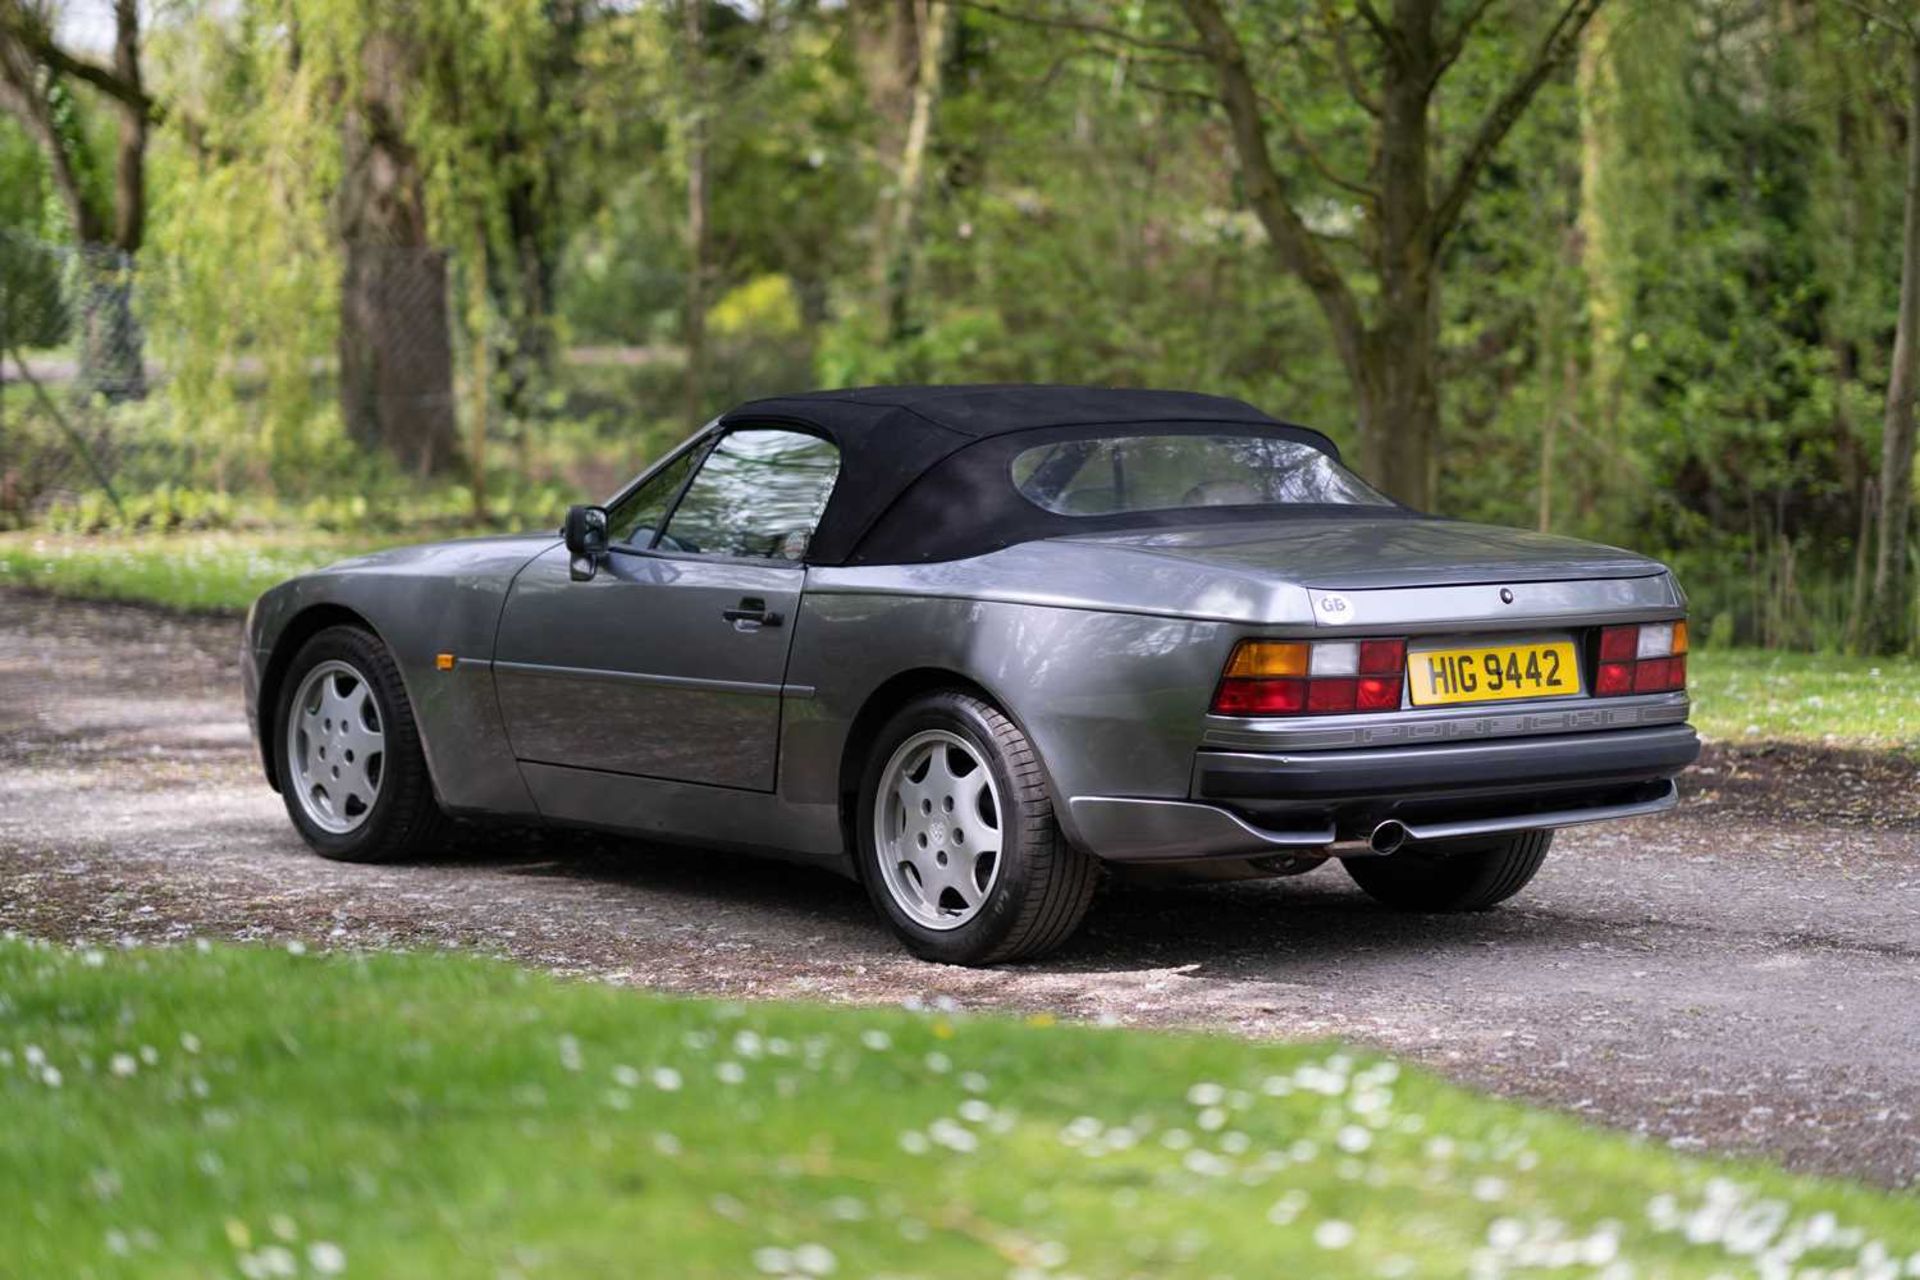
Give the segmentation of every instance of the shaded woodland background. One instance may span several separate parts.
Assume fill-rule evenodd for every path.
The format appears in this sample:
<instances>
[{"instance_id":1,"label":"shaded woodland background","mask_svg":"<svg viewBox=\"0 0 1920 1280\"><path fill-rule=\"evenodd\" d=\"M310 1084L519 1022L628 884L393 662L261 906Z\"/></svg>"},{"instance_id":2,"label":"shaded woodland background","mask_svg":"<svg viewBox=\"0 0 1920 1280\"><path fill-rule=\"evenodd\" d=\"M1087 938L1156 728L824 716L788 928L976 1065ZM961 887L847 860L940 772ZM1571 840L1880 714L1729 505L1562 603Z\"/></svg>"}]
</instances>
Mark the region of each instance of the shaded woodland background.
<instances>
[{"instance_id":1,"label":"shaded woodland background","mask_svg":"<svg viewBox=\"0 0 1920 1280\"><path fill-rule=\"evenodd\" d=\"M1920 301L1920 7L1911 0L629 0L0 1L0 524L80 536L125 528L380 529L402 535L555 523L566 502L604 495L706 417L754 393L869 382L1022 380L1177 386L1239 396L1336 436L1365 473L1402 499L1444 513L1600 538L1670 558L1709 642L1896 652L1916 645L1913 422Z\"/></svg>"}]
</instances>

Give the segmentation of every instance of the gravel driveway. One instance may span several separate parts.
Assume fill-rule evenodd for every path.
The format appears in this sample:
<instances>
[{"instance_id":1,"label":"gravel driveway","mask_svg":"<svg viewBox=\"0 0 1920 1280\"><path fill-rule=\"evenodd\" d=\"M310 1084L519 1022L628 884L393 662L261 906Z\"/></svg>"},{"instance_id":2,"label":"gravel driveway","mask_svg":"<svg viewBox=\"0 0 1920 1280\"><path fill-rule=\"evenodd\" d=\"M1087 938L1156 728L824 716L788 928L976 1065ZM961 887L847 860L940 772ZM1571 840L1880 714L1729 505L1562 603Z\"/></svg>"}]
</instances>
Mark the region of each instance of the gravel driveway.
<instances>
[{"instance_id":1,"label":"gravel driveway","mask_svg":"<svg viewBox=\"0 0 1920 1280\"><path fill-rule=\"evenodd\" d=\"M1109 888L1071 948L1045 964L985 971L947 969L906 958L876 924L860 889L825 873L697 851L628 845L562 833L490 834L432 864L377 868L330 864L307 853L258 771L238 705L235 624L0 592L0 927L58 939L292 938L348 946L463 945L546 968L682 992L873 1001L949 996L964 1006L1048 1010L1068 1017L1215 1028L1253 1037L1340 1036L1390 1049L1472 1084L1562 1108L1681 1147L1768 1153L1799 1169L1849 1174L1900 1187L1920 1183L1920 767L1911 759L1795 749L1710 750L1678 815L1564 834L1534 886L1505 909L1472 918L1409 918L1374 907L1334 868L1286 881L1187 889Z\"/></svg>"}]
</instances>

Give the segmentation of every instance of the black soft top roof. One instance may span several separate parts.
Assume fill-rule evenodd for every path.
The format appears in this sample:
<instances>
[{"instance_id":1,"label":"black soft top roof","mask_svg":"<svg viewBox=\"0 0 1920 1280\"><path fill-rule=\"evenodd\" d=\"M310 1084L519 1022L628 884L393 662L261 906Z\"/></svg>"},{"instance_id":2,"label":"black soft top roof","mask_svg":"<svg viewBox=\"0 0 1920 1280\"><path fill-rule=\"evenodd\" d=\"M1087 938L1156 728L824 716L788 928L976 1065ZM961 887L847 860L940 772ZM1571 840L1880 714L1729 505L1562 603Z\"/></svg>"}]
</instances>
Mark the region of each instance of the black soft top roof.
<instances>
[{"instance_id":1,"label":"black soft top roof","mask_svg":"<svg viewBox=\"0 0 1920 1280\"><path fill-rule=\"evenodd\" d=\"M805 393L750 401L724 415L723 423L775 415L803 417L833 436L843 449L896 433L945 432L976 438L1050 426L1179 421L1275 423L1276 419L1236 399L1188 392L1025 384L981 384L937 386L877 386Z\"/></svg>"},{"instance_id":2,"label":"black soft top roof","mask_svg":"<svg viewBox=\"0 0 1920 1280\"><path fill-rule=\"evenodd\" d=\"M802 426L831 440L841 452L840 476L806 558L816 564L910 563L960 558L1035 538L1213 519L1232 510L1129 513L1091 518L1064 516L1044 511L1018 496L1008 469L1013 454L1031 445L1089 435L1200 432L1232 423L1236 432L1294 438L1339 459L1334 443L1318 432L1282 422L1239 400L1188 392L1015 384L992 385L867 387L773 397L744 403L718 419L723 428L761 423Z\"/></svg>"}]
</instances>

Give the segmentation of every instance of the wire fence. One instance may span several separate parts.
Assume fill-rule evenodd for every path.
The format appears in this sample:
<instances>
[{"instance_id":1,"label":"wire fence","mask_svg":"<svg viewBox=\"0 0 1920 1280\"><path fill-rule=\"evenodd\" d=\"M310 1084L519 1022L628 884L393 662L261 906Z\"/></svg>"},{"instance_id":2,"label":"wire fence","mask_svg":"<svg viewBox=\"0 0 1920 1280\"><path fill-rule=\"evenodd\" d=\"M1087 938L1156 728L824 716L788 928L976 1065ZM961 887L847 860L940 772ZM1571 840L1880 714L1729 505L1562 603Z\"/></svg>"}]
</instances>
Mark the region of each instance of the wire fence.
<instances>
[{"instance_id":1,"label":"wire fence","mask_svg":"<svg viewBox=\"0 0 1920 1280\"><path fill-rule=\"evenodd\" d=\"M471 259L439 249L374 244L336 246L324 257L284 263L180 261L150 246L137 256L75 248L0 230L0 528L64 521L63 510L85 506L76 528L152 527L135 509L144 493L191 491L269 521L320 499L349 499L398 524L470 492L469 509L496 518L522 495L554 488L604 495L689 430L685 350L673 338L678 299L657 289L618 308L600 299L577 327L561 316L528 314L511 281L474 279ZM708 338L704 410L810 382L814 335L790 323L733 333L716 323ZM568 346L560 336L577 332L592 340Z\"/></svg>"},{"instance_id":2,"label":"wire fence","mask_svg":"<svg viewBox=\"0 0 1920 1280\"><path fill-rule=\"evenodd\" d=\"M77 383L85 393L123 399L144 394L148 380L143 366L144 328L139 315L135 263L131 256L107 247L78 248L53 245L0 231L0 351L11 359L13 377L35 376L42 382Z\"/></svg>"},{"instance_id":3,"label":"wire fence","mask_svg":"<svg viewBox=\"0 0 1920 1280\"><path fill-rule=\"evenodd\" d=\"M348 245L332 269L339 301L325 323L317 322L311 293L263 302L238 273L195 276L150 251L137 258L112 248L63 246L0 230L0 523L21 524L50 502L93 488L119 507L118 479L130 470L146 473L126 483L192 483L212 429L198 419L209 401L242 408L224 428L227 437L269 451L306 428L321 410L334 415L355 446L382 448L420 474L443 469L459 450L462 373L470 390L485 370L455 365L462 341L450 295L456 266L442 250ZM275 306L289 318L277 324Z\"/></svg>"},{"instance_id":4,"label":"wire fence","mask_svg":"<svg viewBox=\"0 0 1920 1280\"><path fill-rule=\"evenodd\" d=\"M135 264L130 256L107 248L81 250L0 232L0 520L19 524L50 491L78 484L96 484L118 502L111 476L118 463L109 431L72 405L72 400L118 402L144 397L150 381L143 357L144 329L138 310ZM7 383L19 383L26 394L14 395Z\"/></svg>"}]
</instances>

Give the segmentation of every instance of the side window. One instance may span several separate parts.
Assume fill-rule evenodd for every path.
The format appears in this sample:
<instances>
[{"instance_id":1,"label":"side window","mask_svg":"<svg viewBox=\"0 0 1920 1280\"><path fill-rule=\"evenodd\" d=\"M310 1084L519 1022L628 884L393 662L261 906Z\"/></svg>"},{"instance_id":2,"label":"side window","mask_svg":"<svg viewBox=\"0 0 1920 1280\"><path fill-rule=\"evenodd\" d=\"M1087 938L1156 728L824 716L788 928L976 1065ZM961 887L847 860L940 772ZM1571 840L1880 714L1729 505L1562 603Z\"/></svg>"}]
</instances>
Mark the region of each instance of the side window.
<instances>
[{"instance_id":1,"label":"side window","mask_svg":"<svg viewBox=\"0 0 1920 1280\"><path fill-rule=\"evenodd\" d=\"M723 556L801 561L838 475L838 452L830 443L813 436L790 430L751 428L731 431L710 451L657 545L662 549Z\"/></svg>"},{"instance_id":2,"label":"side window","mask_svg":"<svg viewBox=\"0 0 1920 1280\"><path fill-rule=\"evenodd\" d=\"M702 448L696 447L685 451L609 511L609 544L617 546L650 547L668 512L669 508L702 453Z\"/></svg>"}]
</instances>

